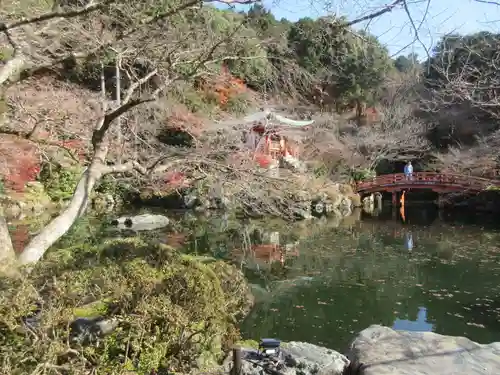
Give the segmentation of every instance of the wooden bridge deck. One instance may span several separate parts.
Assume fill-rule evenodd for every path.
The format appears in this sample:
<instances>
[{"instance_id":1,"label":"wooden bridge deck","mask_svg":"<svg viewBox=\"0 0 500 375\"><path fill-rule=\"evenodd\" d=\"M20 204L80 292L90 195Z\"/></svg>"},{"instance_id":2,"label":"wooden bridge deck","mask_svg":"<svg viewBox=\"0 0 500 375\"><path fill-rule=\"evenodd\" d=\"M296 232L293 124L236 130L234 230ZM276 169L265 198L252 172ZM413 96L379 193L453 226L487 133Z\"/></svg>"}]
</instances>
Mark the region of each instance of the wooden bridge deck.
<instances>
[{"instance_id":1,"label":"wooden bridge deck","mask_svg":"<svg viewBox=\"0 0 500 375\"><path fill-rule=\"evenodd\" d=\"M380 175L370 180L363 181L356 184L356 191L361 194L368 194L376 192L394 192L411 189L426 189L441 193L467 191L476 193L492 187L500 188L500 180L492 180L470 176L451 174L446 174L431 172L415 172L409 180L403 173L397 174Z\"/></svg>"}]
</instances>

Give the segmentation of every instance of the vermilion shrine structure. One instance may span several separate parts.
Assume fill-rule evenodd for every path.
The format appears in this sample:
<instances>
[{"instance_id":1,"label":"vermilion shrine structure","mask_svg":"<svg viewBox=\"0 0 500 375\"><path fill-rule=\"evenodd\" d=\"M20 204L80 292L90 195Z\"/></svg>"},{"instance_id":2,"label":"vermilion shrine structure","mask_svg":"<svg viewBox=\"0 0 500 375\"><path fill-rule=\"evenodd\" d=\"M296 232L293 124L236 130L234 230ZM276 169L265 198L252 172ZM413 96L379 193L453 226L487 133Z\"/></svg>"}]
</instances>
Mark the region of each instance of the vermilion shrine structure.
<instances>
[{"instance_id":1,"label":"vermilion shrine structure","mask_svg":"<svg viewBox=\"0 0 500 375\"><path fill-rule=\"evenodd\" d=\"M302 121L292 120L274 113L270 109L244 118L242 122L249 125L245 135L245 144L254 154L254 159L263 167L277 165L281 159L296 168L300 167L299 155L300 153L298 144L308 126L314 124L313 120Z\"/></svg>"}]
</instances>

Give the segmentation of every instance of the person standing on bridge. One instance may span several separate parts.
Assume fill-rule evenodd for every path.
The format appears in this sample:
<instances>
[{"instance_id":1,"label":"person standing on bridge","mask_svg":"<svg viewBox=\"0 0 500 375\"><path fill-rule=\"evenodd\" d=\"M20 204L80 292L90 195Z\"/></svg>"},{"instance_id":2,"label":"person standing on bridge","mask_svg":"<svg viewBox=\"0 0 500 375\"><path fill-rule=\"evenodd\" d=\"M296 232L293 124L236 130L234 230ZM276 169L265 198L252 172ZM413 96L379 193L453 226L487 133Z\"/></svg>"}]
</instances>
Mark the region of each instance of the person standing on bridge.
<instances>
[{"instance_id":1,"label":"person standing on bridge","mask_svg":"<svg viewBox=\"0 0 500 375\"><path fill-rule=\"evenodd\" d=\"M408 180L412 180L413 171L413 167L411 161L410 161L405 165L404 169L404 173L407 181Z\"/></svg>"}]
</instances>

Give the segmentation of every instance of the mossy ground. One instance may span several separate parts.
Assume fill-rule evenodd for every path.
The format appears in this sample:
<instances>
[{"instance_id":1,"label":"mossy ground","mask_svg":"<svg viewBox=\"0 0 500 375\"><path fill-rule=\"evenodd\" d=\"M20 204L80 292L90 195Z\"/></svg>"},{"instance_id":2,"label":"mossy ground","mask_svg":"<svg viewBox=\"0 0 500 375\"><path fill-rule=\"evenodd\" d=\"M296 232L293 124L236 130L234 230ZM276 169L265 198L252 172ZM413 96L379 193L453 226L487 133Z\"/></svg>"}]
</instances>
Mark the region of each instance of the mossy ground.
<instances>
[{"instance_id":1,"label":"mossy ground","mask_svg":"<svg viewBox=\"0 0 500 375\"><path fill-rule=\"evenodd\" d=\"M97 247L82 245L49 253L44 261L27 278L17 279L2 277L0 281L0 350L3 359L0 372L14 375L34 373L38 370L48 374L124 374L130 371L140 374L148 374L153 370L186 371L192 367L205 368L213 366L221 357L225 349L240 338L235 324L241 315L245 314L251 302L249 290L241 273L231 266L220 261L201 262L194 258L183 256L169 247L147 244L136 239L108 241ZM81 316L86 317L100 316L119 321L118 327L112 334L100 338L90 345L73 344L69 338L69 322ZM37 326L28 330L21 320L33 311L37 303L42 305Z\"/></svg>"}]
</instances>

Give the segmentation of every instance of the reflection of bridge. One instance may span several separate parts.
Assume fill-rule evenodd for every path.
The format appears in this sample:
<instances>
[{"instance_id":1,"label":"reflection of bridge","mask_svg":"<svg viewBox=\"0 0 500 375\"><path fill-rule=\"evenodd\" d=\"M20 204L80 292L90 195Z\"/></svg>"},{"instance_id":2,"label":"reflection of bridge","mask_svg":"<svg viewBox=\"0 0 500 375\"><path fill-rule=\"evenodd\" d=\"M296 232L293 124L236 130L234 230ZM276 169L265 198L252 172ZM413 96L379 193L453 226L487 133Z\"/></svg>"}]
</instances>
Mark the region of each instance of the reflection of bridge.
<instances>
[{"instance_id":1,"label":"reflection of bridge","mask_svg":"<svg viewBox=\"0 0 500 375\"><path fill-rule=\"evenodd\" d=\"M477 177L461 175L430 172L415 172L409 180L403 173L397 174L390 174L378 176L370 180L359 182L356 187L357 192L362 195L365 195L377 192L393 192L393 202L395 199L396 193L404 190L423 189L428 189L438 193L466 192L477 193L482 191L490 187L500 187L500 181L496 180L491 180Z\"/></svg>"}]
</instances>

